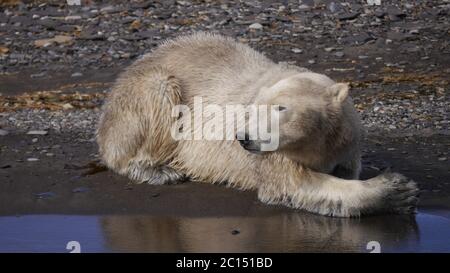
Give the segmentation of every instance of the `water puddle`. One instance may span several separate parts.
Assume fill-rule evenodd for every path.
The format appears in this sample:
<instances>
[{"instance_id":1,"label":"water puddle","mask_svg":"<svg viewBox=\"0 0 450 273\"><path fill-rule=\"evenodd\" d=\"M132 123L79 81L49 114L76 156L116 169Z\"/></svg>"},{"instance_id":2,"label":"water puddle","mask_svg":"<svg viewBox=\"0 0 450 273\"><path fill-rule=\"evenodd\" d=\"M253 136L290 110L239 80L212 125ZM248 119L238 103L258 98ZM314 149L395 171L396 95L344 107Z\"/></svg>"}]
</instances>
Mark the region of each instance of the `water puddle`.
<instances>
[{"instance_id":1,"label":"water puddle","mask_svg":"<svg viewBox=\"0 0 450 273\"><path fill-rule=\"evenodd\" d=\"M446 211L423 211L415 216L396 216L392 215L368 217L360 219L341 219L324 217L301 213L286 213L257 217L223 217L219 218L205 217L201 218L183 217L156 217L140 215L88 216L53 215L36 215L0 217L0 252L69 252L78 246L82 252L370 252L374 243L379 244L381 252L450 252L450 213Z\"/></svg>"}]
</instances>

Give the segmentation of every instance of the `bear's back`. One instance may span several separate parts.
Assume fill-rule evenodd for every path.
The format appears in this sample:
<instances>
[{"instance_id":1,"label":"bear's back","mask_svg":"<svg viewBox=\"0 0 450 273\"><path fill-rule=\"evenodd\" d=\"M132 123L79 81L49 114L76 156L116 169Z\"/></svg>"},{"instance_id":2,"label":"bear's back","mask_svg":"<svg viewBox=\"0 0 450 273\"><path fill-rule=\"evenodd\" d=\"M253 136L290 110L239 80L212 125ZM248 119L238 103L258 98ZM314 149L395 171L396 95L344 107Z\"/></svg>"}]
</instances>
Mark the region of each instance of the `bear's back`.
<instances>
[{"instance_id":1,"label":"bear's back","mask_svg":"<svg viewBox=\"0 0 450 273\"><path fill-rule=\"evenodd\" d=\"M182 83L182 89L183 97L188 100L196 96L203 96L205 99L210 98L210 102L222 104L225 98L220 96L225 94L228 99L238 96L245 96L238 99L240 103L248 102L255 94L249 94L244 90L247 85L259 79L261 75L277 65L260 53L256 51L244 44L236 42L234 39L215 34L199 32L194 34L179 37L172 40L168 40L160 45L156 50L144 56L141 60L137 61L134 65L141 68L145 71L145 67L161 66L167 69L176 78ZM189 104L189 100L185 102Z\"/></svg>"}]
</instances>

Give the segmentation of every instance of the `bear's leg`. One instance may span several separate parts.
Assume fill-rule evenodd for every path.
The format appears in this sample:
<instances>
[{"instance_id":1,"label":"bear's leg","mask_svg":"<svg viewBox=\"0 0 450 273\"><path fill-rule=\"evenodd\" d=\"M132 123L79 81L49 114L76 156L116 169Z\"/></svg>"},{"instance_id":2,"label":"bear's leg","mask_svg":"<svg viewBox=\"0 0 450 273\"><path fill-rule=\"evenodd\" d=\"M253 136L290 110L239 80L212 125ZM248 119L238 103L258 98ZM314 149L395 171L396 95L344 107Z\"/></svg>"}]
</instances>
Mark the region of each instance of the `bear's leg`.
<instances>
[{"instance_id":1,"label":"bear's leg","mask_svg":"<svg viewBox=\"0 0 450 273\"><path fill-rule=\"evenodd\" d=\"M166 165L155 165L155 164L145 160L140 161L135 159L131 160L127 169L127 173L129 178L139 183L145 183L153 185L174 184L186 181L187 177L183 173L179 172L172 168Z\"/></svg>"},{"instance_id":2,"label":"bear's leg","mask_svg":"<svg viewBox=\"0 0 450 273\"><path fill-rule=\"evenodd\" d=\"M177 79L165 69L160 67L149 67L138 65L129 68L117 81L105 106L100 122L97 137L101 157L108 167L117 172L139 183L161 184L184 180L184 175L167 166L174 156L174 151L177 144L171 135L171 127L176 117L172 117L172 110L174 106L180 103L181 97L180 85Z\"/></svg>"},{"instance_id":3,"label":"bear's leg","mask_svg":"<svg viewBox=\"0 0 450 273\"><path fill-rule=\"evenodd\" d=\"M361 161L360 156L354 156L356 157L351 160L338 164L334 169L332 173L333 176L344 179L354 179L352 180L358 179L361 171Z\"/></svg>"},{"instance_id":4,"label":"bear's leg","mask_svg":"<svg viewBox=\"0 0 450 273\"><path fill-rule=\"evenodd\" d=\"M258 190L258 196L261 201L272 204L280 204L324 215L342 217L347 217L358 216L365 214L385 212L398 213L414 213L418 200L418 190L416 184L402 175L395 173L386 173L365 181L357 180L345 180L327 174L319 173L301 168L293 173L283 175L279 175L272 180L263 181Z\"/></svg>"}]
</instances>

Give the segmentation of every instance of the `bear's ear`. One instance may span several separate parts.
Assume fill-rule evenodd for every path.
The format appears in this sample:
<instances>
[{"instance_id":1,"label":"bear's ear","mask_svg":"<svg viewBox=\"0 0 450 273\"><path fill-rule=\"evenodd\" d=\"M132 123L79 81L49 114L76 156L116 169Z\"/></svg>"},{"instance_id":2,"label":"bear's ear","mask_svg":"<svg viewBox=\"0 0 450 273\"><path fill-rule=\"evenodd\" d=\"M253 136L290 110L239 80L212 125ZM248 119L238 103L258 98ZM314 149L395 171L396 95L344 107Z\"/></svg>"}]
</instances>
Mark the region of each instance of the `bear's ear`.
<instances>
[{"instance_id":1,"label":"bear's ear","mask_svg":"<svg viewBox=\"0 0 450 273\"><path fill-rule=\"evenodd\" d=\"M341 103L348 97L349 85L346 83L337 83L327 88L327 91L328 95L332 97L333 102L340 103Z\"/></svg>"}]
</instances>

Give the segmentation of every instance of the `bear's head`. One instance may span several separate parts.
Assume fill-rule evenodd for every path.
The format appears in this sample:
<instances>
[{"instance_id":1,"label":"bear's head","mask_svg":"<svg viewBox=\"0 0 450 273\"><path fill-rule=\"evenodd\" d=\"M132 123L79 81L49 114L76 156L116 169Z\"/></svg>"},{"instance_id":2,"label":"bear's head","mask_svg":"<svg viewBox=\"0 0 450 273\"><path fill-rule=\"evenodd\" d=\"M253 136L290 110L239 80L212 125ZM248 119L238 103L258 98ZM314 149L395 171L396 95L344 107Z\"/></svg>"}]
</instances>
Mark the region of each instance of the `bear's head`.
<instances>
[{"instance_id":1,"label":"bear's head","mask_svg":"<svg viewBox=\"0 0 450 273\"><path fill-rule=\"evenodd\" d=\"M245 133L239 131L237 136L242 148L254 153L261 153L273 151L294 155L300 152L308 152L304 149L313 150L325 145L327 141L332 141L331 136L336 133L341 125L343 113L343 107L347 101L349 86L344 83L336 83L325 75L309 72L294 75L280 80L271 86L262 88L254 102L255 106L268 106L268 128L270 132L270 139L262 139L257 128L261 123L257 124L247 121ZM270 125L272 117L278 119L278 126Z\"/></svg>"}]
</instances>

